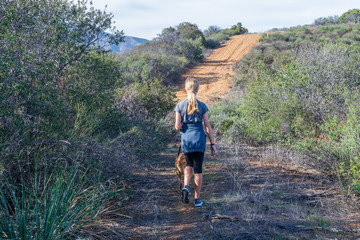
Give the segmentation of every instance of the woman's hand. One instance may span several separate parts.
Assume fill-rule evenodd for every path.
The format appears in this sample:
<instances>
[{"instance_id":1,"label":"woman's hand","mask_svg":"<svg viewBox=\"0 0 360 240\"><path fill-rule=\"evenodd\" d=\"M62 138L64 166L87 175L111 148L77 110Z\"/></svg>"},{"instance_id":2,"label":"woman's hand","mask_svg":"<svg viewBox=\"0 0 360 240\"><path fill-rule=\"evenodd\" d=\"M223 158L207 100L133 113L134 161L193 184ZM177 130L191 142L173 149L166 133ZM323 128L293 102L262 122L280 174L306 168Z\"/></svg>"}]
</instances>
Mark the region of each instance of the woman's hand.
<instances>
[{"instance_id":1,"label":"woman's hand","mask_svg":"<svg viewBox=\"0 0 360 240\"><path fill-rule=\"evenodd\" d=\"M217 151L215 145L211 145L211 156L214 156L215 155Z\"/></svg>"}]
</instances>

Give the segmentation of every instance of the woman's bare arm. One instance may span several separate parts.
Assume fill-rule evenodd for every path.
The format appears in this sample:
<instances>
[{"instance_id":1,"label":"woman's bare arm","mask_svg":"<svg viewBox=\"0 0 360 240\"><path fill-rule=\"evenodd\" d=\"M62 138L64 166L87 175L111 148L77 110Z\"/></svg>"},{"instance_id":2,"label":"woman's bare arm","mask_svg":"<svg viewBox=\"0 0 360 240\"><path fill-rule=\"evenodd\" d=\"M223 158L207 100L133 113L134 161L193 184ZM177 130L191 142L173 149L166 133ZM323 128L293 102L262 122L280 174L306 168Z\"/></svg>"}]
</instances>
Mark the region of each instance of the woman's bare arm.
<instances>
[{"instance_id":1,"label":"woman's bare arm","mask_svg":"<svg viewBox=\"0 0 360 240\"><path fill-rule=\"evenodd\" d=\"M203 113L203 117L205 128L205 130L208 136L211 143L214 143L214 140L211 126L209 122L208 114L206 112L204 115Z\"/></svg>"},{"instance_id":2,"label":"woman's bare arm","mask_svg":"<svg viewBox=\"0 0 360 240\"><path fill-rule=\"evenodd\" d=\"M204 114L203 115L203 119L205 127L205 130L209 138L211 145L211 155L215 155L216 153L216 148L214 144L215 143L214 140L212 129L210 124L208 114L206 113Z\"/></svg>"},{"instance_id":3,"label":"woman's bare arm","mask_svg":"<svg viewBox=\"0 0 360 240\"><path fill-rule=\"evenodd\" d=\"M181 130L182 128L181 116L179 112L174 113L176 114L175 119L175 129L177 130Z\"/></svg>"}]
</instances>

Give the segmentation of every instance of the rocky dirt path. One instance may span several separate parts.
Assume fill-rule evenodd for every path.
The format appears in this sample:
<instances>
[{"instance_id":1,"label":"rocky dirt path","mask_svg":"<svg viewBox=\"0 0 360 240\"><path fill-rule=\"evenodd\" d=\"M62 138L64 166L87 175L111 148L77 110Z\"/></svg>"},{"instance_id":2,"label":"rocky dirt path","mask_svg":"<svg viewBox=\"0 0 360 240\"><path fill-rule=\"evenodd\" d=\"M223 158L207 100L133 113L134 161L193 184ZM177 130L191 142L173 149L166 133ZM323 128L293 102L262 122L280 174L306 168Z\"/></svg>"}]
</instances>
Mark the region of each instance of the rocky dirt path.
<instances>
[{"instance_id":1,"label":"rocky dirt path","mask_svg":"<svg viewBox=\"0 0 360 240\"><path fill-rule=\"evenodd\" d=\"M197 64L188 69L185 74L182 75L181 80L180 91L177 92L177 98L180 100L186 98L186 93L184 89L184 82L187 77L196 77L200 82L200 88L197 98L211 106L215 102L224 97L231 90L231 83L230 81L234 74L234 65L256 45L260 37L260 34L247 34L243 35L233 36L230 40L223 44L219 48L215 49L209 57L205 58L203 62Z\"/></svg>"},{"instance_id":2,"label":"rocky dirt path","mask_svg":"<svg viewBox=\"0 0 360 240\"><path fill-rule=\"evenodd\" d=\"M302 166L294 166L293 160L297 157L278 149L253 148L245 145L234 148L225 148L219 145L219 154L215 157L205 156L203 195L204 205L200 208L194 208L192 196L189 204L185 204L180 201L177 178L174 172L174 163L176 148L170 148L151 166L144 171L140 171L134 174L133 179L128 180L132 189L136 190L136 198L124 213L127 217L118 217L118 223L121 227L121 233L117 239L289 239L356 239L360 236L357 231L360 221L357 207L349 207L344 201L335 186L335 180L310 167ZM279 154L288 159L283 159L279 162ZM194 188L192 183L190 187L192 193Z\"/></svg>"}]
</instances>

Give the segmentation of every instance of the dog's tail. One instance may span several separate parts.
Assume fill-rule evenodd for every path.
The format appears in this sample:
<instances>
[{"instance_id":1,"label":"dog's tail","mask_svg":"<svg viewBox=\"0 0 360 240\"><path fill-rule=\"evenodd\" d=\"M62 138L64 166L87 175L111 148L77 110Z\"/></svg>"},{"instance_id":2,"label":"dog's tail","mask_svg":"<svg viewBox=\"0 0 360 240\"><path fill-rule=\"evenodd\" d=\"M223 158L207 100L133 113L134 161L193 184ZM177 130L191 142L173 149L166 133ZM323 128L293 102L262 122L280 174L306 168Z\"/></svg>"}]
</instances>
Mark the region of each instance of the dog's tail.
<instances>
[{"instance_id":1,"label":"dog's tail","mask_svg":"<svg viewBox=\"0 0 360 240\"><path fill-rule=\"evenodd\" d=\"M181 152L181 143L178 150L178 152L177 156L179 156Z\"/></svg>"},{"instance_id":2,"label":"dog's tail","mask_svg":"<svg viewBox=\"0 0 360 240\"><path fill-rule=\"evenodd\" d=\"M180 191L183 187L183 185L181 177L182 175L181 171L178 169L178 166L176 166L176 173L178 177L179 181L179 185Z\"/></svg>"},{"instance_id":3,"label":"dog's tail","mask_svg":"<svg viewBox=\"0 0 360 240\"><path fill-rule=\"evenodd\" d=\"M180 159L178 159L180 155L181 151L181 146L180 144L178 151L176 164L175 165L176 169L176 173L179 180L179 183L180 191L183 187L182 178L183 172L183 170L182 172L179 164L180 163Z\"/></svg>"}]
</instances>

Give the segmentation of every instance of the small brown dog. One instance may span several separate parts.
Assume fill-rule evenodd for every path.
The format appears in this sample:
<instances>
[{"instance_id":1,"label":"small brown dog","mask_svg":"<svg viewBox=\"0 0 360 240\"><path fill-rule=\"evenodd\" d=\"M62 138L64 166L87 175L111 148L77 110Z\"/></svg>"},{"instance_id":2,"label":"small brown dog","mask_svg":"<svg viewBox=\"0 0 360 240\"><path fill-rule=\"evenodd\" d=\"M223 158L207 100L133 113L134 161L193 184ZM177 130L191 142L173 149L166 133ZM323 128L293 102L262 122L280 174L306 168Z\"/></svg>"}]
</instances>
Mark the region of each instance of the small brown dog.
<instances>
[{"instance_id":1,"label":"small brown dog","mask_svg":"<svg viewBox=\"0 0 360 240\"><path fill-rule=\"evenodd\" d=\"M176 158L175 165L176 169L176 173L179 179L179 181L180 191L183 188L182 177L184 174L184 169L186 164L186 160L185 156L181 150L181 146L180 145L179 150Z\"/></svg>"}]
</instances>

